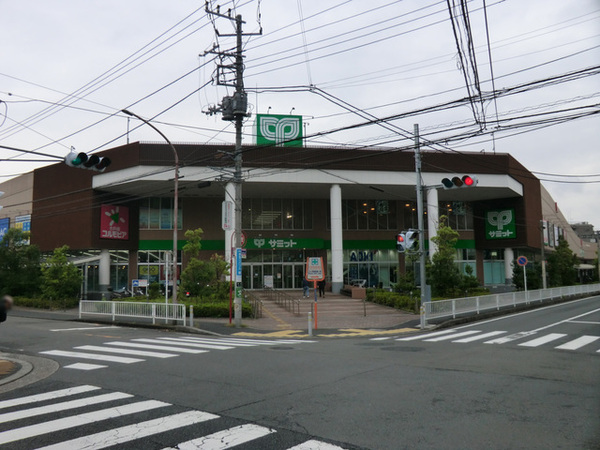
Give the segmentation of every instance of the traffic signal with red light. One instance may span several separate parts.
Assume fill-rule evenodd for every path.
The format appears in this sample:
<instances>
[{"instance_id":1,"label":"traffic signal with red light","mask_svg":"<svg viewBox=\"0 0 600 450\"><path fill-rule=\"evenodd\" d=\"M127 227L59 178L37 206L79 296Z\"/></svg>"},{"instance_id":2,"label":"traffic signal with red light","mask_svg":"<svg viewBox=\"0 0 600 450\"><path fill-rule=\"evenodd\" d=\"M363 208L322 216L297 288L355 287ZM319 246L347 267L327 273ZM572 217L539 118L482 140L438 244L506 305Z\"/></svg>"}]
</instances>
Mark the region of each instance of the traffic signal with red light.
<instances>
[{"instance_id":1,"label":"traffic signal with red light","mask_svg":"<svg viewBox=\"0 0 600 450\"><path fill-rule=\"evenodd\" d=\"M397 251L400 253L404 253L406 250L406 237L405 233L398 233L396 237L396 239Z\"/></svg>"},{"instance_id":2,"label":"traffic signal with red light","mask_svg":"<svg viewBox=\"0 0 600 450\"><path fill-rule=\"evenodd\" d=\"M111 160L107 157L100 157L97 155L88 155L83 152L78 153L71 151L65 158L64 160L67 165L71 167L83 168L95 171L102 172L111 164Z\"/></svg>"},{"instance_id":3,"label":"traffic signal with red light","mask_svg":"<svg viewBox=\"0 0 600 450\"><path fill-rule=\"evenodd\" d=\"M443 178L441 182L444 189L466 188L475 186L479 183L477 177L469 175L463 175L462 177L456 176L449 178Z\"/></svg>"}]
</instances>

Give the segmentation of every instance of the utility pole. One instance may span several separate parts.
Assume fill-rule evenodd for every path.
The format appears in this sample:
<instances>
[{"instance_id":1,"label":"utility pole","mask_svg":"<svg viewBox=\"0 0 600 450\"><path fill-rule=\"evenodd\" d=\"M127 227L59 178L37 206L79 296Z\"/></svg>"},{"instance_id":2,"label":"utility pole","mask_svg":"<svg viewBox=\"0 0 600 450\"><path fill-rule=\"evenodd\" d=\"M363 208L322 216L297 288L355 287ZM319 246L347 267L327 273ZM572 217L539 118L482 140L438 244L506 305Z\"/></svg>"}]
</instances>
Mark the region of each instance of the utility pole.
<instances>
[{"instance_id":1,"label":"utility pole","mask_svg":"<svg viewBox=\"0 0 600 450\"><path fill-rule=\"evenodd\" d=\"M543 289L547 289L546 271L545 252L544 229L545 231L544 221L540 219L541 239L541 254L542 276L542 287Z\"/></svg>"},{"instance_id":2,"label":"utility pole","mask_svg":"<svg viewBox=\"0 0 600 450\"><path fill-rule=\"evenodd\" d=\"M247 111L247 94L244 89L243 74L244 67L243 60L243 48L242 37L245 36L262 34L262 29L257 33L243 34L242 29L244 22L241 15L231 16L231 10L226 14L222 14L217 6L217 11L209 10L207 1L205 9L207 13L219 17L225 18L235 23L236 34L221 34L216 30L217 36L230 37L236 37L236 46L234 52L220 51L216 47L205 53L215 53L221 58L221 63L217 65L217 84L235 87L235 92L233 96L227 96L223 98L220 108L211 108L208 113L222 112L222 120L235 121L236 136L234 154L234 171L233 182L235 187L234 204L235 217L234 226L235 270L234 309L234 324L236 328L241 327L242 313L242 269L241 264L242 230L242 134L243 120L250 115ZM228 58L233 60L233 64L224 64L223 61ZM232 75L233 71L234 80L227 79L227 75Z\"/></svg>"},{"instance_id":3,"label":"utility pole","mask_svg":"<svg viewBox=\"0 0 600 450\"><path fill-rule=\"evenodd\" d=\"M414 124L415 156L416 184L417 207L419 238L420 280L420 326L422 330L426 326L424 310L424 303L430 301L429 294L429 288L426 284L425 250L424 245L425 236L424 221L423 217L424 213L423 208L423 191L421 171L421 158L420 149L419 128L419 124Z\"/></svg>"}]
</instances>

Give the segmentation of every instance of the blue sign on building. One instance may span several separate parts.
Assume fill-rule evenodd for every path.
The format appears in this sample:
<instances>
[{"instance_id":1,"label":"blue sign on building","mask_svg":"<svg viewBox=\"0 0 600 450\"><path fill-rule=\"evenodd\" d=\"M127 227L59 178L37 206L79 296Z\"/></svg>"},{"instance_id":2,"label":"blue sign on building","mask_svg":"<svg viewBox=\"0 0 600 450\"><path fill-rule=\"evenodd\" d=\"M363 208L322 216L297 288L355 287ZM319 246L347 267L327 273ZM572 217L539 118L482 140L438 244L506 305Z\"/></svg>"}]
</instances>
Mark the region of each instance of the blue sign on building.
<instances>
[{"instance_id":1,"label":"blue sign on building","mask_svg":"<svg viewBox=\"0 0 600 450\"><path fill-rule=\"evenodd\" d=\"M2 239L8 230L10 226L10 218L2 218L4 219L0 219L0 240Z\"/></svg>"}]
</instances>

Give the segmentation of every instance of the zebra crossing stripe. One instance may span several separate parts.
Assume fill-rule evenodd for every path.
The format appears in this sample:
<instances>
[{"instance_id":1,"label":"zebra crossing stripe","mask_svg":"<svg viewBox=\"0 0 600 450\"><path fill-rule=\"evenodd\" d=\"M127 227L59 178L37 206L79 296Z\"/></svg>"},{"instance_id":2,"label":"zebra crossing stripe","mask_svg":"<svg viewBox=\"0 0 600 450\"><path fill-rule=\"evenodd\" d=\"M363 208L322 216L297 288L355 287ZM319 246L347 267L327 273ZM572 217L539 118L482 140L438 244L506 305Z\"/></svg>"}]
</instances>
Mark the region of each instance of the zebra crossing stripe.
<instances>
[{"instance_id":1,"label":"zebra crossing stripe","mask_svg":"<svg viewBox=\"0 0 600 450\"><path fill-rule=\"evenodd\" d=\"M490 332L478 335L452 341L454 343L467 343L472 342L478 340L487 339L487 338L506 333L506 331L492 331L494 332Z\"/></svg>"},{"instance_id":2,"label":"zebra crossing stripe","mask_svg":"<svg viewBox=\"0 0 600 450\"><path fill-rule=\"evenodd\" d=\"M40 353L55 356L59 356L77 358L94 360L114 362L128 364L140 362L144 361L143 359L123 357L106 355L83 353L84 352L77 352L57 350L53 350L49 351L40 352Z\"/></svg>"},{"instance_id":3,"label":"zebra crossing stripe","mask_svg":"<svg viewBox=\"0 0 600 450\"><path fill-rule=\"evenodd\" d=\"M600 339L600 336L591 336L585 335L571 341L556 347L556 349L571 350L575 350L580 348L595 341Z\"/></svg>"},{"instance_id":4,"label":"zebra crossing stripe","mask_svg":"<svg viewBox=\"0 0 600 450\"><path fill-rule=\"evenodd\" d=\"M567 335L566 334L556 333L550 333L550 334L519 344L519 346L532 347L536 347L547 343L561 338Z\"/></svg>"},{"instance_id":5,"label":"zebra crossing stripe","mask_svg":"<svg viewBox=\"0 0 600 450\"><path fill-rule=\"evenodd\" d=\"M10 430L0 433L0 445L20 440L81 426L108 419L150 410L167 406L171 404L153 400L149 400L101 410L49 421L38 424Z\"/></svg>"},{"instance_id":6,"label":"zebra crossing stripe","mask_svg":"<svg viewBox=\"0 0 600 450\"><path fill-rule=\"evenodd\" d=\"M393 338L391 337L375 337L377 338L372 338L369 340L374 341L380 341L389 340Z\"/></svg>"},{"instance_id":7,"label":"zebra crossing stripe","mask_svg":"<svg viewBox=\"0 0 600 450\"><path fill-rule=\"evenodd\" d=\"M409 341L423 339L429 338L455 332L455 330L449 329L448 330L444 330L427 334L423 334L409 337L396 339L398 341Z\"/></svg>"},{"instance_id":8,"label":"zebra crossing stripe","mask_svg":"<svg viewBox=\"0 0 600 450\"><path fill-rule=\"evenodd\" d=\"M48 450L78 450L82 449L93 450L101 449L175 429L199 423L218 418L220 416L200 411L189 411L182 413L176 414L109 430L44 447L41 449Z\"/></svg>"},{"instance_id":9,"label":"zebra crossing stripe","mask_svg":"<svg viewBox=\"0 0 600 450\"><path fill-rule=\"evenodd\" d=\"M116 400L133 397L133 395L119 392L115 392L82 399L72 400L34 408L26 409L0 415L0 423L4 423L24 418L63 411Z\"/></svg>"},{"instance_id":10,"label":"zebra crossing stripe","mask_svg":"<svg viewBox=\"0 0 600 450\"><path fill-rule=\"evenodd\" d=\"M156 350L173 351L183 353L188 353L195 354L206 353L208 350L201 350L179 347L163 345L156 345L139 343L131 342L126 342L117 341L113 342L107 342L103 345L109 345L126 347L139 348L152 349Z\"/></svg>"},{"instance_id":11,"label":"zebra crossing stripe","mask_svg":"<svg viewBox=\"0 0 600 450\"><path fill-rule=\"evenodd\" d=\"M287 450L344 450L343 448L332 444L322 442L315 440L310 440L290 448Z\"/></svg>"},{"instance_id":12,"label":"zebra crossing stripe","mask_svg":"<svg viewBox=\"0 0 600 450\"><path fill-rule=\"evenodd\" d=\"M252 424L246 424L228 429L205 436L179 444L174 448L180 450L195 450L199 449L222 450L237 446L268 435L276 432L275 430Z\"/></svg>"},{"instance_id":13,"label":"zebra crossing stripe","mask_svg":"<svg viewBox=\"0 0 600 450\"><path fill-rule=\"evenodd\" d=\"M218 350L230 350L236 347L222 345L201 343L202 342L194 342L178 338L157 338L160 340L144 339L133 339L137 342L153 342L161 344L168 344L185 346Z\"/></svg>"},{"instance_id":14,"label":"zebra crossing stripe","mask_svg":"<svg viewBox=\"0 0 600 450\"><path fill-rule=\"evenodd\" d=\"M257 345L244 342L239 342L228 340L228 341L220 339L218 340L213 339L191 338L180 338L183 340L190 342L202 343L209 344L214 344L216 341L224 345L235 345L235 347L252 347Z\"/></svg>"},{"instance_id":15,"label":"zebra crossing stripe","mask_svg":"<svg viewBox=\"0 0 600 450\"><path fill-rule=\"evenodd\" d=\"M0 409L49 400L78 394L102 389L99 387L88 385L84 385L73 388L64 389L23 397L2 401L0 401Z\"/></svg>"},{"instance_id":16,"label":"zebra crossing stripe","mask_svg":"<svg viewBox=\"0 0 600 450\"><path fill-rule=\"evenodd\" d=\"M84 363L75 363L73 364L67 365L62 368L64 368L80 370L86 370L86 371L109 367L105 365L92 364Z\"/></svg>"},{"instance_id":17,"label":"zebra crossing stripe","mask_svg":"<svg viewBox=\"0 0 600 450\"><path fill-rule=\"evenodd\" d=\"M162 353L146 351L139 350L129 349L112 348L99 346L89 345L79 346L74 348L80 350L99 351L113 353L141 356L160 358L167 358L179 356L176 354Z\"/></svg>"},{"instance_id":18,"label":"zebra crossing stripe","mask_svg":"<svg viewBox=\"0 0 600 450\"><path fill-rule=\"evenodd\" d=\"M425 339L426 342L436 342L453 339L457 337L459 337L466 336L482 332L479 330L469 330L471 331L466 331L449 335L444 335L430 339Z\"/></svg>"},{"instance_id":19,"label":"zebra crossing stripe","mask_svg":"<svg viewBox=\"0 0 600 450\"><path fill-rule=\"evenodd\" d=\"M484 344L502 344L536 334L536 332L532 331L528 331L530 332L522 332L513 334L488 341L485 341Z\"/></svg>"}]
</instances>

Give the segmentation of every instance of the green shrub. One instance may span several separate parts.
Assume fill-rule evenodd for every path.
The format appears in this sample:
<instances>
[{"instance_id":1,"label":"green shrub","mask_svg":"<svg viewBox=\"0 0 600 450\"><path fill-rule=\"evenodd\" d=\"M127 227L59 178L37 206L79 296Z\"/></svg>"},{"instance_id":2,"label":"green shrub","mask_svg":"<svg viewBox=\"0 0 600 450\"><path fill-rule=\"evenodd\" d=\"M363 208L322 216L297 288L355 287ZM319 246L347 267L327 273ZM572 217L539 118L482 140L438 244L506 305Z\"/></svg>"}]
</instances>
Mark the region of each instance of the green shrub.
<instances>
[{"instance_id":1,"label":"green shrub","mask_svg":"<svg viewBox=\"0 0 600 450\"><path fill-rule=\"evenodd\" d=\"M367 289L367 300L379 304L407 311L414 311L416 307L416 302L418 298L400 294L396 292L391 292L383 290Z\"/></svg>"},{"instance_id":2,"label":"green shrub","mask_svg":"<svg viewBox=\"0 0 600 450\"><path fill-rule=\"evenodd\" d=\"M20 297L18 296L14 298L15 305L18 306L50 310L55 309L60 309L73 308L77 307L79 303L79 299L51 300L38 297L34 298L26 297Z\"/></svg>"},{"instance_id":3,"label":"green shrub","mask_svg":"<svg viewBox=\"0 0 600 450\"><path fill-rule=\"evenodd\" d=\"M224 302L202 302L200 303L186 302L186 306L193 305L194 307L194 317L203 317L222 318L229 317L229 302ZM242 317L251 317L252 310L250 304L246 303L242 303Z\"/></svg>"}]
</instances>

